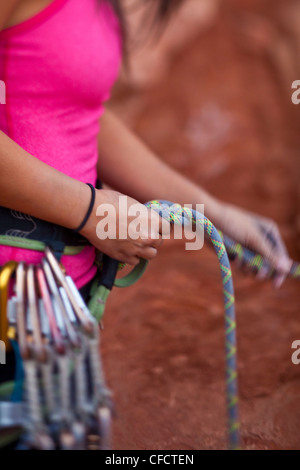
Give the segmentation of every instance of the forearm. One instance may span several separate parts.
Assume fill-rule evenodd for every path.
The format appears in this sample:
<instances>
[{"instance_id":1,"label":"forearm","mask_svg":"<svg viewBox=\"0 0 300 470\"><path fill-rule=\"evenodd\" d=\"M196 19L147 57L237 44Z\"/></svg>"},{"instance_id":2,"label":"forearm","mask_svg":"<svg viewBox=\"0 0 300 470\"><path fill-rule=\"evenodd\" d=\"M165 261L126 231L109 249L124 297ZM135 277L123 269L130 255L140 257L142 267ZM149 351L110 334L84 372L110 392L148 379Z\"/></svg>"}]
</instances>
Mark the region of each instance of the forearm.
<instances>
[{"instance_id":1,"label":"forearm","mask_svg":"<svg viewBox=\"0 0 300 470\"><path fill-rule=\"evenodd\" d=\"M115 189L136 199L143 203L155 199L169 200L183 204L204 204L206 216L216 220L219 207L218 201L203 189L164 163L137 137L117 118L110 111L106 111L101 123L101 131L99 137L99 157L98 172L101 179Z\"/></svg>"},{"instance_id":2,"label":"forearm","mask_svg":"<svg viewBox=\"0 0 300 470\"><path fill-rule=\"evenodd\" d=\"M2 132L0 132L0 205L15 210L26 213L38 218L70 228L74 228L79 225L89 203L90 194L90 190L85 184L71 178L58 171L34 157L24 150Z\"/></svg>"}]
</instances>

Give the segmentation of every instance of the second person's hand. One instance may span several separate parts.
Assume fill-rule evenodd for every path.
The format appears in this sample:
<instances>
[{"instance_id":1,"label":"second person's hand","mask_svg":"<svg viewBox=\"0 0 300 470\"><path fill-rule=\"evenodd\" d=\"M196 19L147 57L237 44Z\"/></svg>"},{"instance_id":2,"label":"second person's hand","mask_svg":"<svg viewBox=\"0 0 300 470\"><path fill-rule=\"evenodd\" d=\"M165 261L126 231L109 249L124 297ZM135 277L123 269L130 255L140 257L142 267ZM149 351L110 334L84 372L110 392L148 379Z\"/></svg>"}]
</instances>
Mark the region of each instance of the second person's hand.
<instances>
[{"instance_id":1,"label":"second person's hand","mask_svg":"<svg viewBox=\"0 0 300 470\"><path fill-rule=\"evenodd\" d=\"M275 287L280 287L291 269L292 261L289 257L288 252L277 225L273 220L253 213L230 204L220 203L220 207L219 214L215 223L218 229L223 231L227 235L244 246L263 256L275 270L275 274L273 278ZM269 277L269 272L265 271L261 271L257 276L262 279Z\"/></svg>"}]
</instances>

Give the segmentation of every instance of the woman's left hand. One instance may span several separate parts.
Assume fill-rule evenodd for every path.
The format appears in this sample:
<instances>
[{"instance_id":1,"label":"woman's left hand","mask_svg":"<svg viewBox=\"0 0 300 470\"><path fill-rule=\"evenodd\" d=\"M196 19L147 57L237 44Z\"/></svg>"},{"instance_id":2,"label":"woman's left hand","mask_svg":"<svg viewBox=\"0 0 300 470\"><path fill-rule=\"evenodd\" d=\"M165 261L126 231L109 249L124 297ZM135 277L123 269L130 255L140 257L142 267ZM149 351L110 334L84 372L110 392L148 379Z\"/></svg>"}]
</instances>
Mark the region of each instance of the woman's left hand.
<instances>
[{"instance_id":1,"label":"woman's left hand","mask_svg":"<svg viewBox=\"0 0 300 470\"><path fill-rule=\"evenodd\" d=\"M273 220L250 212L229 204L220 203L219 214L215 223L218 229L222 230L224 233L244 246L263 256L275 270L275 274L273 279L275 287L280 287L291 269L292 261L289 257L288 252L277 225ZM265 271L260 271L257 276L262 279L269 277L269 272ZM237 259L236 263L240 262Z\"/></svg>"}]
</instances>

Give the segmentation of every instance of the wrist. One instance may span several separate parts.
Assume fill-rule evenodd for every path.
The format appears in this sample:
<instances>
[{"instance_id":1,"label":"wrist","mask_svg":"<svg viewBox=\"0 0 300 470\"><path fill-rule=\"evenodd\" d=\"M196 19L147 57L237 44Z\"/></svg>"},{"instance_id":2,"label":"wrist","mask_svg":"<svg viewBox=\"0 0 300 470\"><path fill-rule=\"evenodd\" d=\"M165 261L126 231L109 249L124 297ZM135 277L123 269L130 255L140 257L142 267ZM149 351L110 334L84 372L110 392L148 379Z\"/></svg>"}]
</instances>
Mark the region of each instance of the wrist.
<instances>
[{"instance_id":1,"label":"wrist","mask_svg":"<svg viewBox=\"0 0 300 470\"><path fill-rule=\"evenodd\" d=\"M221 201L214 197L206 194L206 196L203 200L203 194L202 197L204 208L204 214L214 225L218 225L221 218L221 216L223 208L223 204ZM199 200L201 204L201 199L199 198L197 202L199 205Z\"/></svg>"},{"instance_id":2,"label":"wrist","mask_svg":"<svg viewBox=\"0 0 300 470\"><path fill-rule=\"evenodd\" d=\"M83 230L87 223L91 215L94 208L95 202L96 191L95 187L91 184L90 183L86 183L86 185L90 188L91 192L90 202L87 210L84 217L79 225L74 229L73 230L74 233L79 233Z\"/></svg>"},{"instance_id":3,"label":"wrist","mask_svg":"<svg viewBox=\"0 0 300 470\"><path fill-rule=\"evenodd\" d=\"M73 200L69 207L67 218L67 228L76 231L82 222L86 214L90 204L91 198L91 190L88 185L80 181L76 181L76 189L75 185L70 188Z\"/></svg>"},{"instance_id":4,"label":"wrist","mask_svg":"<svg viewBox=\"0 0 300 470\"><path fill-rule=\"evenodd\" d=\"M85 192L88 191L88 194L86 203L85 208L81 214L81 218L78 224L81 224L87 214L88 208L90 208L90 213L85 223L82 227L78 232L79 234L88 239L91 235L92 231L96 232L96 227L97 223L96 216L96 210L99 205L103 202L105 202L105 197L103 200L103 192L106 192L102 190L95 189L95 196L93 204L91 208L92 199L92 194L91 190L87 184L85 184Z\"/></svg>"}]
</instances>

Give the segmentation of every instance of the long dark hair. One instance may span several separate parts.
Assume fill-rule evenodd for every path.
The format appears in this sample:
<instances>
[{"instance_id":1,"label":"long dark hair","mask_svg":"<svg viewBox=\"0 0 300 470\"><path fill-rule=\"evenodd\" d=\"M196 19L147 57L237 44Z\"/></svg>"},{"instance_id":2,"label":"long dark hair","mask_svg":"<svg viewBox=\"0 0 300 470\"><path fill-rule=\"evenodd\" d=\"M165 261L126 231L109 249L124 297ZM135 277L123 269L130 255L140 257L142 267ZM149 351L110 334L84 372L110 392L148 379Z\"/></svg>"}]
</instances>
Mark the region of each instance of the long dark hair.
<instances>
[{"instance_id":1,"label":"long dark hair","mask_svg":"<svg viewBox=\"0 0 300 470\"><path fill-rule=\"evenodd\" d=\"M154 12L153 18L155 23L159 26L163 26L170 17L172 13L176 11L180 5L185 0L135 0L136 7L141 6L148 4L149 6L153 4ZM123 44L124 52L126 55L126 46L127 32L126 23L123 5L122 4L122 0L108 0L114 8L119 18L121 26L123 38Z\"/></svg>"}]
</instances>

